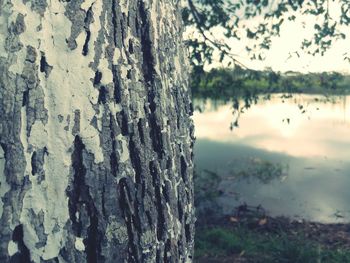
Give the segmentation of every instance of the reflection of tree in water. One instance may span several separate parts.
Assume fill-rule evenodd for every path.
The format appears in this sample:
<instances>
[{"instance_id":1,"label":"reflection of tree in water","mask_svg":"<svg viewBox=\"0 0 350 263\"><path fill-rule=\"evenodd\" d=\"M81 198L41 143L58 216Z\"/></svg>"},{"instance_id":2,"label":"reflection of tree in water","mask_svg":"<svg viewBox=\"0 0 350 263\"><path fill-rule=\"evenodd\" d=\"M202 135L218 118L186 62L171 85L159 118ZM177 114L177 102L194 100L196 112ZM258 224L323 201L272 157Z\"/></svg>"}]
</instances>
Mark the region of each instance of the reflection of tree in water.
<instances>
[{"instance_id":1,"label":"reflection of tree in water","mask_svg":"<svg viewBox=\"0 0 350 263\"><path fill-rule=\"evenodd\" d=\"M204 102L209 98L214 104L214 108L228 103L232 105L233 118L229 128L232 130L239 126L239 120L242 114L246 112L252 106L262 102L270 100L278 95L280 99L283 103L287 100L293 99L293 94L318 94L314 102L333 103L338 103L340 96L348 93L350 85L350 76L344 75L334 72L313 73L305 74L294 72L281 73L272 71L271 69L262 71L244 69L237 67L234 69L214 69L207 73L201 69L194 68L191 77L191 86L193 97L198 100L202 100L202 104L195 103L194 108L200 112L205 111ZM307 105L299 103L294 100L302 115L307 113ZM288 125L291 120L288 118L283 119Z\"/></svg>"},{"instance_id":2,"label":"reflection of tree in water","mask_svg":"<svg viewBox=\"0 0 350 263\"><path fill-rule=\"evenodd\" d=\"M275 180L283 181L287 178L289 167L287 164L277 163L272 162L258 158L238 158L229 163L225 168L225 172L212 171L207 169L201 170L195 170L194 176L195 196L195 205L197 209L197 213L199 217L203 217L205 215L209 220L209 218L222 213L221 208L217 202L217 198L223 195L223 194L232 196L238 200L240 196L239 190L237 191L231 189L228 193L226 189L222 189L221 185L225 185L225 181L232 180L244 180L248 182L255 181L265 184L267 184Z\"/></svg>"},{"instance_id":3,"label":"reflection of tree in water","mask_svg":"<svg viewBox=\"0 0 350 263\"><path fill-rule=\"evenodd\" d=\"M250 108L254 105L267 101L269 101L273 98L278 98L283 104L287 101L291 101L295 104L298 109L300 114L306 114L311 111L310 106L314 103L319 103L326 104L330 103L335 105L341 101L345 97L340 95L339 96L323 94L316 97L311 101L302 102L298 101L295 97L297 95L302 95L300 94L287 93L276 96L277 94L254 95L252 98L248 97L241 99L234 99L233 106L233 117L232 121L230 125L230 130L239 127L239 120L242 114L246 112ZM286 117L281 121L289 124L293 119ZM317 107L315 108L317 111L321 108ZM310 119L310 117L307 118Z\"/></svg>"},{"instance_id":4,"label":"reflection of tree in water","mask_svg":"<svg viewBox=\"0 0 350 263\"><path fill-rule=\"evenodd\" d=\"M194 173L194 187L195 203L197 218L197 222L209 222L218 215L222 215L222 208L218 205L217 201L217 197L219 197L221 193L219 190L219 186L221 179L218 173L211 171L207 170L203 170L199 171L195 170Z\"/></svg>"},{"instance_id":5,"label":"reflection of tree in water","mask_svg":"<svg viewBox=\"0 0 350 263\"><path fill-rule=\"evenodd\" d=\"M281 94L251 94L247 92L245 96L239 96L232 98L227 99L213 98L196 98L194 101L194 109L201 113L209 111L215 111L221 106L227 105L231 105L232 109L232 120L229 127L231 131L239 127L239 121L243 114L247 112L252 106L266 102L270 101L277 98L283 103L289 102L293 102L299 111L300 115L309 113L313 110L318 110L322 109L318 106L314 108L310 108L315 104L332 104L334 105L345 101L344 98L347 98L343 95L337 95L317 94L312 100L308 101L300 101L295 97L302 94L285 93ZM293 120L287 116L281 120L287 124L288 124ZM209 108L206 102L210 100L211 103ZM310 119L310 115L308 118Z\"/></svg>"},{"instance_id":6,"label":"reflection of tree in water","mask_svg":"<svg viewBox=\"0 0 350 263\"><path fill-rule=\"evenodd\" d=\"M249 182L254 180L264 184L267 184L274 180L279 180L284 181L288 175L289 165L281 163L276 163L258 158L237 158L232 161L221 171L214 171L206 169L202 170L196 170L194 175L196 199L199 203L204 200L212 200L220 195L219 185L226 180L245 180Z\"/></svg>"},{"instance_id":7,"label":"reflection of tree in water","mask_svg":"<svg viewBox=\"0 0 350 263\"><path fill-rule=\"evenodd\" d=\"M259 96L257 94L253 94L247 93L246 95L241 98L234 98L232 103L233 113L233 120L230 125L230 130L232 130L237 127L239 127L238 122L239 119L241 115L242 114L252 106L250 105L255 105L257 104L259 100Z\"/></svg>"},{"instance_id":8,"label":"reflection of tree in water","mask_svg":"<svg viewBox=\"0 0 350 263\"><path fill-rule=\"evenodd\" d=\"M258 158L247 158L249 159L240 158L232 161L228 166L229 172L228 171L229 177L225 178L226 179L232 178L231 179L251 181L252 180L257 181L261 183L267 184L274 180L278 179L284 181L287 177L289 169L289 164L276 163Z\"/></svg>"},{"instance_id":9,"label":"reflection of tree in water","mask_svg":"<svg viewBox=\"0 0 350 263\"><path fill-rule=\"evenodd\" d=\"M223 178L216 172L209 170L206 169L202 170L195 170L194 173L194 177L195 193L196 197L195 200L195 204L196 206L204 202L212 202L216 197L220 196L219 186L222 181Z\"/></svg>"}]
</instances>

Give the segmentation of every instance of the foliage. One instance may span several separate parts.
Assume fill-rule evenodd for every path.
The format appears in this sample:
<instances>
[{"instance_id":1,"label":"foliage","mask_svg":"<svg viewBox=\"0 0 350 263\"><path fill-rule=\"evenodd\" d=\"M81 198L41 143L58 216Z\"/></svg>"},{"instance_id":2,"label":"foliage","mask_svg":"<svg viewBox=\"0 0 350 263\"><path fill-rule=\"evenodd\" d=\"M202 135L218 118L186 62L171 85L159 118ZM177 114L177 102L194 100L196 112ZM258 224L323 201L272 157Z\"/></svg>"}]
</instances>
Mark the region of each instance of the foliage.
<instances>
[{"instance_id":1,"label":"foliage","mask_svg":"<svg viewBox=\"0 0 350 263\"><path fill-rule=\"evenodd\" d=\"M250 40L249 44L246 48L252 59L264 59L264 51L270 48L272 37L279 36L282 24L286 21L294 21L297 16L308 16L313 18L313 32L309 39L304 39L300 47L306 52L313 55L319 54L323 55L331 46L333 42L339 39L344 39L346 36L344 32L350 23L350 0L280 0L276 1L270 0L186 0L187 4L183 9L182 15L186 26L195 28L200 37L196 39L188 39L187 42L191 50L191 58L192 64L200 67L207 63L212 63L214 51L220 51L219 59L221 62L226 58L230 59L229 64L233 63L237 65L241 65L237 56L232 50L232 48L228 43L232 40L240 40L243 38ZM213 31L219 28L223 31L223 39L217 39ZM346 53L344 59L350 60Z\"/></svg>"},{"instance_id":2,"label":"foliage","mask_svg":"<svg viewBox=\"0 0 350 263\"><path fill-rule=\"evenodd\" d=\"M350 262L350 251L342 248L336 249L327 248L320 244L307 238L306 234L298 233L299 235L292 236L288 235L281 230L274 233L270 232L268 233L251 229L247 226L243 225L235 228L221 227L210 227L198 228L196 233L195 248L195 258L218 257L226 257L234 255L242 255L247 261L243 262L268 263L280 262L287 263L303 263L332 262L337 263Z\"/></svg>"},{"instance_id":3,"label":"foliage","mask_svg":"<svg viewBox=\"0 0 350 263\"><path fill-rule=\"evenodd\" d=\"M199 69L193 70L192 75L191 88L194 97L207 98L205 97L216 98L245 97L249 95L251 100L254 100L255 96L259 94L284 93L332 94L346 92L350 91L350 77L336 72L328 72L303 74L296 72L290 72L282 73L269 70L261 71L247 70L237 67L234 69L222 68L216 69L212 69L209 73Z\"/></svg>"}]
</instances>

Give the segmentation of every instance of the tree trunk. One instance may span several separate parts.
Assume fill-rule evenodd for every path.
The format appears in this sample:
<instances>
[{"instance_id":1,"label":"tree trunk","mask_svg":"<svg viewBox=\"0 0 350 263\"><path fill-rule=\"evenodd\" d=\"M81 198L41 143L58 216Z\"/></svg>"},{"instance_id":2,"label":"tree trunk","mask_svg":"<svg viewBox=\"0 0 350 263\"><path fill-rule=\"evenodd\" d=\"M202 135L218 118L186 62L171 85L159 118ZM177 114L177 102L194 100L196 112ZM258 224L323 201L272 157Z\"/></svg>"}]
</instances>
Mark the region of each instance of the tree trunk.
<instances>
[{"instance_id":1,"label":"tree trunk","mask_svg":"<svg viewBox=\"0 0 350 263\"><path fill-rule=\"evenodd\" d=\"M193 249L194 217L192 179L192 162L193 126L190 117L192 112L187 83L187 66L181 37L181 20L178 1L160 0L10 0L0 0L0 212L0 262L179 262L191 262Z\"/></svg>"}]
</instances>

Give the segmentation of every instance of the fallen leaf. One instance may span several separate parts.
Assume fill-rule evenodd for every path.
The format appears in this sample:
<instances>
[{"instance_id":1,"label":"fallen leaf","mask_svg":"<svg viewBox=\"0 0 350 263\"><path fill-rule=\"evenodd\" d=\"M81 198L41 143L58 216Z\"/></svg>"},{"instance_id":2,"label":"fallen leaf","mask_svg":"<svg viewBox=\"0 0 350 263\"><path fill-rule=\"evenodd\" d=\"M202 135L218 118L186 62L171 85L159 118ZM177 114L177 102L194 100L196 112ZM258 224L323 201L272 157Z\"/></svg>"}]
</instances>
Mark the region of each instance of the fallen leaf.
<instances>
[{"instance_id":1,"label":"fallen leaf","mask_svg":"<svg viewBox=\"0 0 350 263\"><path fill-rule=\"evenodd\" d=\"M280 181L283 182L286 180L288 176L286 175L285 175L281 177Z\"/></svg>"},{"instance_id":2,"label":"fallen leaf","mask_svg":"<svg viewBox=\"0 0 350 263\"><path fill-rule=\"evenodd\" d=\"M229 220L229 221L233 223L237 223L239 221L238 218L234 217L230 217Z\"/></svg>"},{"instance_id":3,"label":"fallen leaf","mask_svg":"<svg viewBox=\"0 0 350 263\"><path fill-rule=\"evenodd\" d=\"M267 218L262 218L264 219L260 219L258 223L259 226L265 225L267 222Z\"/></svg>"}]
</instances>

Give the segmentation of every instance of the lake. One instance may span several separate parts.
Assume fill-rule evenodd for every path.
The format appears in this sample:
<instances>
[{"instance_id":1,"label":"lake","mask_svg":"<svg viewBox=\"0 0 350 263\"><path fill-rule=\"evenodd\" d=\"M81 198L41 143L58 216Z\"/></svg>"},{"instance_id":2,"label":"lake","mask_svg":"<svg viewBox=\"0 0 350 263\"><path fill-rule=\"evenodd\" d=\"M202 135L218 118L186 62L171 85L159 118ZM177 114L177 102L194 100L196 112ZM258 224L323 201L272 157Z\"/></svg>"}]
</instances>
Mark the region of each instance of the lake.
<instances>
[{"instance_id":1,"label":"lake","mask_svg":"<svg viewBox=\"0 0 350 263\"><path fill-rule=\"evenodd\" d=\"M193 117L196 129L195 160L197 174L214 173L218 175L220 180L218 187L220 194L215 201L224 214L232 214L237 206L244 203L254 206L260 205L266 209L271 216L285 216L295 219L303 219L327 223L336 222L350 222L350 96L327 97L320 95L299 95L295 94L290 98L281 98L282 94L274 94L269 101L261 99L239 116L238 125L231 130L230 125L234 120L232 103L227 103L220 101L194 99L194 106L202 111L196 110Z\"/></svg>"}]
</instances>

